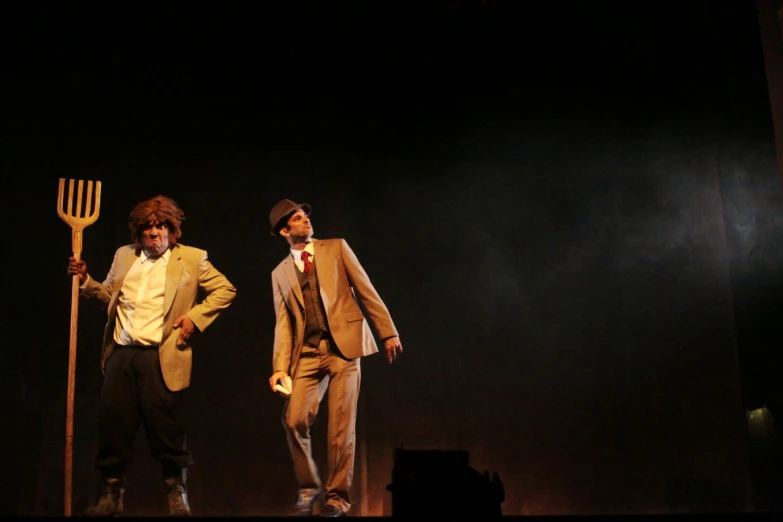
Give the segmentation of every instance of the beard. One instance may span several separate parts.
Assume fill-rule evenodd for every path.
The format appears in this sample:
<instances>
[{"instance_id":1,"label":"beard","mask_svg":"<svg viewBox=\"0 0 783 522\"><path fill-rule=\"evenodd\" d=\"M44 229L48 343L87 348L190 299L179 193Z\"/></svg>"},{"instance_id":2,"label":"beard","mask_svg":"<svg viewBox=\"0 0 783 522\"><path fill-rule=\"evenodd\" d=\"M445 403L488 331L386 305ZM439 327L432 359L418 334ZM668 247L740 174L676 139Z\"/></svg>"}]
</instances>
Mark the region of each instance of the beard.
<instances>
[{"instance_id":1,"label":"beard","mask_svg":"<svg viewBox=\"0 0 783 522\"><path fill-rule=\"evenodd\" d=\"M313 236L313 230L312 228L307 231L303 233L299 234L293 234L290 236L295 244L302 243L306 243L310 242Z\"/></svg>"}]
</instances>

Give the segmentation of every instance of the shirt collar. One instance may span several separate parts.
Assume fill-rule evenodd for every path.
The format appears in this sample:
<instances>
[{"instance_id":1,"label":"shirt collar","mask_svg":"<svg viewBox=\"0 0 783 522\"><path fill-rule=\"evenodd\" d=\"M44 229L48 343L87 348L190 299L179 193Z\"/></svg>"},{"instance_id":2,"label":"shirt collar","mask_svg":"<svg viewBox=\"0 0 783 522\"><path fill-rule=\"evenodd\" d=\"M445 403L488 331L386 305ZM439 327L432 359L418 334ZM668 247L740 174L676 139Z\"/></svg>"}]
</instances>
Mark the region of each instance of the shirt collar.
<instances>
[{"instance_id":1,"label":"shirt collar","mask_svg":"<svg viewBox=\"0 0 783 522\"><path fill-rule=\"evenodd\" d=\"M314 258L314 250L313 243L311 240L306 246L303 250L309 253L311 258ZM302 250L295 250L291 249L291 252L295 260L300 261L301 257Z\"/></svg>"}]
</instances>

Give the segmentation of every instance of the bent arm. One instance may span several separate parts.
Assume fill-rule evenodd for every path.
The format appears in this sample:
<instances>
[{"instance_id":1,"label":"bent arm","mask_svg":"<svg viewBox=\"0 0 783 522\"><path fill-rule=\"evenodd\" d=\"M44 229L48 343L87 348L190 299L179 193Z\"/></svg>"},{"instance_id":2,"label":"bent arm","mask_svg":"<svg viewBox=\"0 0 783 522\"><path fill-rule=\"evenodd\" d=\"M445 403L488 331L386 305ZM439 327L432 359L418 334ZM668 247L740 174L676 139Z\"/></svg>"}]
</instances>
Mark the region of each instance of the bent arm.
<instances>
[{"instance_id":1,"label":"bent arm","mask_svg":"<svg viewBox=\"0 0 783 522\"><path fill-rule=\"evenodd\" d=\"M214 267L208 259L207 251L204 251L198 268L198 285L207 295L202 301L187 312L187 316L191 319L201 333L230 305L236 294L236 289L224 275Z\"/></svg>"},{"instance_id":2,"label":"bent arm","mask_svg":"<svg viewBox=\"0 0 783 522\"><path fill-rule=\"evenodd\" d=\"M114 255L111 267L103 283L96 282L88 273L85 282L80 291L80 296L86 299L95 299L101 302L105 306L107 307L112 295L115 282L118 263L119 250L117 250Z\"/></svg>"},{"instance_id":3,"label":"bent arm","mask_svg":"<svg viewBox=\"0 0 783 522\"><path fill-rule=\"evenodd\" d=\"M372 284L367 274L361 265L356 256L345 240L341 239L340 245L343 261L349 281L354 290L354 294L366 312L369 321L376 331L380 339L384 340L399 335L386 306Z\"/></svg>"}]
</instances>

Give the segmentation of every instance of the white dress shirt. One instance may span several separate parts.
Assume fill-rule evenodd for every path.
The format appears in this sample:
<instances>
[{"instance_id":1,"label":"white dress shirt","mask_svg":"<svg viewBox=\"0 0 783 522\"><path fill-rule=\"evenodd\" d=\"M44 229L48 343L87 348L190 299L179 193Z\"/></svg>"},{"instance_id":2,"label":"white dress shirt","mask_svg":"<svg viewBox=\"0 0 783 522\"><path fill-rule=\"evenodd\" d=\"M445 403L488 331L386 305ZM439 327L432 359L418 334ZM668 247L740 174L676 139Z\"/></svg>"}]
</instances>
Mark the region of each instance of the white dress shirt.
<instances>
[{"instance_id":1,"label":"white dress shirt","mask_svg":"<svg viewBox=\"0 0 783 522\"><path fill-rule=\"evenodd\" d=\"M114 341L119 345L135 344L140 345L155 345L160 344L162 337L164 296L166 281L166 269L171 253L168 248L163 255L155 259L147 257L144 252L138 257L129 270L123 281L119 297L117 320L115 324Z\"/></svg>"}]
</instances>

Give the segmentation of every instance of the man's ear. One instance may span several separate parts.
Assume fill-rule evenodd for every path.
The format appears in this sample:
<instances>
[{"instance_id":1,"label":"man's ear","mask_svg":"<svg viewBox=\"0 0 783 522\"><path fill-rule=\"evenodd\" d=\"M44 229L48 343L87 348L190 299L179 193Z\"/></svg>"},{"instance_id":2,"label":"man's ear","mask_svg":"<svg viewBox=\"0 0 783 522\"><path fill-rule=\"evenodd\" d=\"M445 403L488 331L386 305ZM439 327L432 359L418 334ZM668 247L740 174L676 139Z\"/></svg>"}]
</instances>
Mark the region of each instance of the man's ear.
<instances>
[{"instance_id":1,"label":"man's ear","mask_svg":"<svg viewBox=\"0 0 783 522\"><path fill-rule=\"evenodd\" d=\"M286 226L284 226L279 230L279 234L283 237L288 237L290 234L290 228Z\"/></svg>"}]
</instances>

